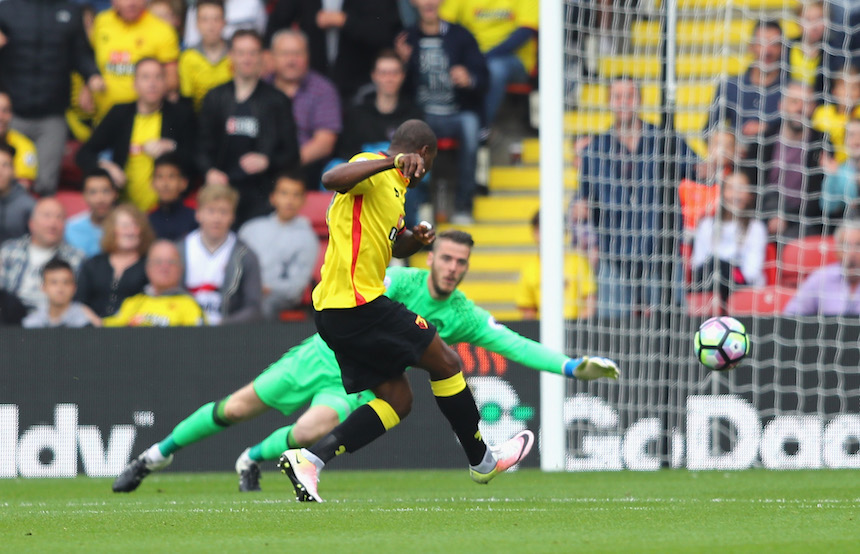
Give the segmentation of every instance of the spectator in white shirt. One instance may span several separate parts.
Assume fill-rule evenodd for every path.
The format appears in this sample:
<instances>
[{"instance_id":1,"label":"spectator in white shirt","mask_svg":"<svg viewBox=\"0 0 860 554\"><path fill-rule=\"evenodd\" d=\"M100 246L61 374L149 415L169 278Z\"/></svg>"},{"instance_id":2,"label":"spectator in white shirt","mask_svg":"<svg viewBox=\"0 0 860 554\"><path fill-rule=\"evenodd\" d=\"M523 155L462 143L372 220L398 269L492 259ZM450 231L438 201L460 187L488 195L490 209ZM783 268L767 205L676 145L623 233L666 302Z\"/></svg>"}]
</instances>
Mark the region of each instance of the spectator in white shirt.
<instances>
[{"instance_id":1,"label":"spectator in white shirt","mask_svg":"<svg viewBox=\"0 0 860 554\"><path fill-rule=\"evenodd\" d=\"M720 208L717 217L703 218L698 224L694 238L692 260L694 289L713 290L715 286L725 301L734 288L742 286L761 286L765 285L764 262L768 238L767 228L763 222L753 218L754 196L747 175L737 172L727 176L722 186Z\"/></svg>"}]
</instances>

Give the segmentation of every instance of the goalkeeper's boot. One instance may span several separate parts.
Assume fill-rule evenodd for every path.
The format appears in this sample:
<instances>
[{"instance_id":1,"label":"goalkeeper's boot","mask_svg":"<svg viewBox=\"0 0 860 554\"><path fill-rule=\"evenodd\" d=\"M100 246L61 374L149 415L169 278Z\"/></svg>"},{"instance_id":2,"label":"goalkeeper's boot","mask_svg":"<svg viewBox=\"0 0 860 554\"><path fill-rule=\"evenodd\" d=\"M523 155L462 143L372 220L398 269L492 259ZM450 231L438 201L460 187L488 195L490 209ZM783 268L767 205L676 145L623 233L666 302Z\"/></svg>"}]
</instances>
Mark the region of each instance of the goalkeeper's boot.
<instances>
[{"instance_id":1,"label":"goalkeeper's boot","mask_svg":"<svg viewBox=\"0 0 860 554\"><path fill-rule=\"evenodd\" d=\"M315 465L304 456L301 449L291 449L283 453L279 460L278 465L283 473L290 479L293 485L297 501L304 502L323 502L317 491L317 485L319 478L319 473Z\"/></svg>"},{"instance_id":2,"label":"goalkeeper's boot","mask_svg":"<svg viewBox=\"0 0 860 554\"><path fill-rule=\"evenodd\" d=\"M112 488L113 492L131 492L137 489L144 478L152 472L166 468L172 462L174 458L172 454L159 461L152 461L147 458L147 452L146 451L130 462L122 472L117 477L113 483Z\"/></svg>"},{"instance_id":3,"label":"goalkeeper's boot","mask_svg":"<svg viewBox=\"0 0 860 554\"><path fill-rule=\"evenodd\" d=\"M258 463L248 456L250 449L245 449L237 460L235 467L236 471L239 475L239 492L251 492L262 491L259 483L261 476L261 471Z\"/></svg>"},{"instance_id":4,"label":"goalkeeper's boot","mask_svg":"<svg viewBox=\"0 0 860 554\"><path fill-rule=\"evenodd\" d=\"M533 433L529 430L524 430L497 447L490 448L491 452L496 460L496 465L492 470L486 473L480 472L473 467L470 468L470 475L472 480L480 484L486 484L498 474L507 470L518 463L528 455L534 443L535 438Z\"/></svg>"},{"instance_id":5,"label":"goalkeeper's boot","mask_svg":"<svg viewBox=\"0 0 860 554\"><path fill-rule=\"evenodd\" d=\"M592 380L601 378L618 379L619 375L619 370L616 362L608 358L592 356L568 359L563 366L563 374L568 377L573 377L580 380Z\"/></svg>"}]
</instances>

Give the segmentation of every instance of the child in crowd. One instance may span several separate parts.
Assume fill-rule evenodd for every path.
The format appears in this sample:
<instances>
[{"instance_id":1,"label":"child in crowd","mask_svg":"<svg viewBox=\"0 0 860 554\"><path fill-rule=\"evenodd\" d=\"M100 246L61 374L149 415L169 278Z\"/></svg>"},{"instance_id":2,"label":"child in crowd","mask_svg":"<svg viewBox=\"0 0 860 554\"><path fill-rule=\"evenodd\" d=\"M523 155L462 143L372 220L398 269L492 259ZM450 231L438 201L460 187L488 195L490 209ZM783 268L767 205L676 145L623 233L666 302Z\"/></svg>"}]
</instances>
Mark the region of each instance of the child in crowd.
<instances>
[{"instance_id":1,"label":"child in crowd","mask_svg":"<svg viewBox=\"0 0 860 554\"><path fill-rule=\"evenodd\" d=\"M207 321L212 325L250 322L260 319L262 295L259 260L253 251L231 231L240 194L228 185L209 184L199 190L196 217L201 228L190 233L181 243L180 252L184 259L184 284L205 311Z\"/></svg>"},{"instance_id":2,"label":"child in crowd","mask_svg":"<svg viewBox=\"0 0 860 554\"><path fill-rule=\"evenodd\" d=\"M6 240L20 237L28 233L28 222L36 202L19 182L14 180L14 168L13 161L15 153L14 149L5 142L0 142L0 243Z\"/></svg>"},{"instance_id":3,"label":"child in crowd","mask_svg":"<svg viewBox=\"0 0 860 554\"><path fill-rule=\"evenodd\" d=\"M848 120L853 116L860 116L858 105L860 101L860 71L851 64L845 72L841 72L832 80L831 91L831 102L820 106L813 112L812 123L813 128L827 134L834 148L836 162L843 163L847 157L844 147L845 129Z\"/></svg>"},{"instance_id":4,"label":"child in crowd","mask_svg":"<svg viewBox=\"0 0 860 554\"><path fill-rule=\"evenodd\" d=\"M844 147L847 157L846 161L834 169L833 167L829 168L824 178L820 203L823 213L833 219L840 219L844 216L846 208L850 208L858 198L858 176L860 176L860 118L853 116L845 126L845 142Z\"/></svg>"},{"instance_id":5,"label":"child in crowd","mask_svg":"<svg viewBox=\"0 0 860 554\"><path fill-rule=\"evenodd\" d=\"M191 45L180 55L178 67L181 94L193 100L195 110L199 111L204 97L209 90L232 79L232 64L228 55L229 47L222 35L225 26L224 7L220 0L200 0L197 4L196 26L201 38L200 44Z\"/></svg>"},{"instance_id":6,"label":"child in crowd","mask_svg":"<svg viewBox=\"0 0 860 554\"><path fill-rule=\"evenodd\" d=\"M582 251L566 252L564 260L564 305L563 314L565 319L589 318L595 311L597 285L586 253ZM538 319L541 303L541 284L540 257L537 253L526 265L521 272L516 299L516 305L524 319ZM535 241L540 246L540 217L538 211L531 220L531 224Z\"/></svg>"},{"instance_id":7,"label":"child in crowd","mask_svg":"<svg viewBox=\"0 0 860 554\"><path fill-rule=\"evenodd\" d=\"M118 199L118 191L109 173L102 168L96 168L85 176L83 183L83 199L89 209L74 216L67 221L65 229L65 241L72 246L84 252L86 257L92 257L101 251L100 242L103 234L102 224L114 207Z\"/></svg>"},{"instance_id":8,"label":"child in crowd","mask_svg":"<svg viewBox=\"0 0 860 554\"><path fill-rule=\"evenodd\" d=\"M276 211L272 214L255 218L243 225L239 232L239 237L248 244L260 260L263 286L263 315L269 319L277 319L280 311L297 307L300 303L304 292L310 283L319 251L318 240L308 219L298 214L305 202L305 185L298 177L285 174L278 177L270 201Z\"/></svg>"},{"instance_id":9,"label":"child in crowd","mask_svg":"<svg viewBox=\"0 0 860 554\"><path fill-rule=\"evenodd\" d=\"M100 320L88 307L78 302L72 302L76 289L75 275L69 263L59 258L53 258L47 262L41 271L43 281L42 286L47 302L25 317L22 323L23 327L28 328L101 326Z\"/></svg>"},{"instance_id":10,"label":"child in crowd","mask_svg":"<svg viewBox=\"0 0 860 554\"><path fill-rule=\"evenodd\" d=\"M170 152L159 157L154 162L154 166L152 186L158 197L158 205L149 215L149 220L157 238L166 239L176 241L184 237L198 226L194 210L184 205L182 196L188 185L188 180L184 174L178 158Z\"/></svg>"},{"instance_id":11,"label":"child in crowd","mask_svg":"<svg viewBox=\"0 0 860 554\"><path fill-rule=\"evenodd\" d=\"M748 177L743 172L734 172L723 181L719 213L714 217L704 217L698 224L693 244L692 260L694 288L698 290L713 290L714 280L718 279L717 287L722 299L726 300L734 286L761 286L765 284L764 263L768 238L767 228L763 222L752 218L755 198Z\"/></svg>"}]
</instances>

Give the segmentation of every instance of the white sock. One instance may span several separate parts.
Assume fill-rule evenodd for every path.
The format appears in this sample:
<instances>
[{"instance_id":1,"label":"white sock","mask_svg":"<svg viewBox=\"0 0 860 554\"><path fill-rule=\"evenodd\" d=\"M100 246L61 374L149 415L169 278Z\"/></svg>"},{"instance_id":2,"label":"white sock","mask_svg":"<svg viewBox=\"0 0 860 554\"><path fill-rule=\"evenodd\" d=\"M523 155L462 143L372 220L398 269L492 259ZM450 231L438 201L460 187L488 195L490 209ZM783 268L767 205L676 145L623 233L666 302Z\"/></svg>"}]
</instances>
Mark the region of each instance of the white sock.
<instances>
[{"instance_id":1,"label":"white sock","mask_svg":"<svg viewBox=\"0 0 860 554\"><path fill-rule=\"evenodd\" d=\"M241 454L237 460L235 466L236 472L239 473L250 468L255 462L250 458L249 454L250 448L246 448Z\"/></svg>"},{"instance_id":2,"label":"white sock","mask_svg":"<svg viewBox=\"0 0 860 554\"><path fill-rule=\"evenodd\" d=\"M470 466L476 471L480 473L487 473L491 471L495 468L497 462L492 452L488 446L483 459L478 465Z\"/></svg>"},{"instance_id":3,"label":"white sock","mask_svg":"<svg viewBox=\"0 0 860 554\"><path fill-rule=\"evenodd\" d=\"M318 473L324 468L325 464L320 458L308 450L302 447L301 453L307 460L312 462L316 466Z\"/></svg>"},{"instance_id":4,"label":"white sock","mask_svg":"<svg viewBox=\"0 0 860 554\"><path fill-rule=\"evenodd\" d=\"M157 464L165 461L166 457L162 454L158 446L158 442L147 449L144 453L144 459L147 463L152 464Z\"/></svg>"}]
</instances>

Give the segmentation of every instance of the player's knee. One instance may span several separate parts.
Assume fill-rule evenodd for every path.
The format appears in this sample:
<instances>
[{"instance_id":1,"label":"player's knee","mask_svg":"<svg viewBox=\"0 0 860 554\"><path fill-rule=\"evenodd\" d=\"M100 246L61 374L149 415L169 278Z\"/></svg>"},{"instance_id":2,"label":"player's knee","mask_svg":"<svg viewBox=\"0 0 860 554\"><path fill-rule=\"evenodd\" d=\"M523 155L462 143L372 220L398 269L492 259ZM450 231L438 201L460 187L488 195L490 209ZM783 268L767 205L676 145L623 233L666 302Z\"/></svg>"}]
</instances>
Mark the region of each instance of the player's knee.
<instances>
[{"instance_id":1,"label":"player's knee","mask_svg":"<svg viewBox=\"0 0 860 554\"><path fill-rule=\"evenodd\" d=\"M338 425L339 419L336 412L332 411L329 413L317 413L312 422L300 419L293 428L291 434L293 442L298 445L303 447L312 445L328 433Z\"/></svg>"},{"instance_id":2,"label":"player's knee","mask_svg":"<svg viewBox=\"0 0 860 554\"><path fill-rule=\"evenodd\" d=\"M411 391L407 394L402 395L393 402L389 402L397 415L402 420L408 416L412 408L413 398Z\"/></svg>"},{"instance_id":3,"label":"player's knee","mask_svg":"<svg viewBox=\"0 0 860 554\"><path fill-rule=\"evenodd\" d=\"M224 419L231 423L237 423L249 418L250 414L249 406L231 397L226 402L223 408Z\"/></svg>"}]
</instances>

